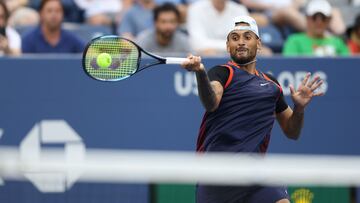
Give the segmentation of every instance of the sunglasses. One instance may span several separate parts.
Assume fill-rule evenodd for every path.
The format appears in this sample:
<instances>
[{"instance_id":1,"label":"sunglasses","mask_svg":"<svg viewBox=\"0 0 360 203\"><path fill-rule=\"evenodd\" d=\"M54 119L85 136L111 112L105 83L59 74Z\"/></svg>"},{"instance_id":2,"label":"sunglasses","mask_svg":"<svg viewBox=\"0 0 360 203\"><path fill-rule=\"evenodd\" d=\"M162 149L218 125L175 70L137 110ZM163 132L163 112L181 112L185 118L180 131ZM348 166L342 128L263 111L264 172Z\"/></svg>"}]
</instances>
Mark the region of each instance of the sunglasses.
<instances>
[{"instance_id":1,"label":"sunglasses","mask_svg":"<svg viewBox=\"0 0 360 203\"><path fill-rule=\"evenodd\" d=\"M310 16L313 21L317 21L315 20L319 19L324 22L330 20L330 17L328 17L321 13L317 13L315 14L311 16Z\"/></svg>"}]
</instances>

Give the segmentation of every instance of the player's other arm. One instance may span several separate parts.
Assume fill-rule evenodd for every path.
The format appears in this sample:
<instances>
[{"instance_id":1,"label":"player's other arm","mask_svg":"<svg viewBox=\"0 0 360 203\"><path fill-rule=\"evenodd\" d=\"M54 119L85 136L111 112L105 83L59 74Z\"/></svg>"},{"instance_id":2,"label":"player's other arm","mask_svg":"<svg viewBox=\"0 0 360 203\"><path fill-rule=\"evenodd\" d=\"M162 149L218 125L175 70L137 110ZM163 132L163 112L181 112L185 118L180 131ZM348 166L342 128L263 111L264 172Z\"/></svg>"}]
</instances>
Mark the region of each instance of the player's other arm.
<instances>
[{"instance_id":1,"label":"player's other arm","mask_svg":"<svg viewBox=\"0 0 360 203\"><path fill-rule=\"evenodd\" d=\"M286 110L282 112L277 114L277 119L281 128L286 136L291 139L297 140L299 137L303 126L304 116L304 109L295 106L293 111L289 106Z\"/></svg>"},{"instance_id":2,"label":"player's other arm","mask_svg":"<svg viewBox=\"0 0 360 203\"><path fill-rule=\"evenodd\" d=\"M191 71L195 72L197 80L198 86L198 90L200 99L206 111L210 112L215 111L218 107L222 97L224 89L221 83L217 81L210 81L205 69L204 65L201 62L201 58L197 56L189 55L188 57L189 61L184 62L181 66L189 71Z\"/></svg>"},{"instance_id":3,"label":"player's other arm","mask_svg":"<svg viewBox=\"0 0 360 203\"><path fill-rule=\"evenodd\" d=\"M294 108L293 110L289 107L280 113L277 114L277 119L283 131L288 138L293 139L298 139L304 122L304 114L305 108L309 103L313 97L324 95L320 92L315 92L315 90L319 88L323 82L318 76L315 76L313 80L310 81L310 73L308 73L297 90L295 90L293 86L290 86L291 96L294 103Z\"/></svg>"}]
</instances>

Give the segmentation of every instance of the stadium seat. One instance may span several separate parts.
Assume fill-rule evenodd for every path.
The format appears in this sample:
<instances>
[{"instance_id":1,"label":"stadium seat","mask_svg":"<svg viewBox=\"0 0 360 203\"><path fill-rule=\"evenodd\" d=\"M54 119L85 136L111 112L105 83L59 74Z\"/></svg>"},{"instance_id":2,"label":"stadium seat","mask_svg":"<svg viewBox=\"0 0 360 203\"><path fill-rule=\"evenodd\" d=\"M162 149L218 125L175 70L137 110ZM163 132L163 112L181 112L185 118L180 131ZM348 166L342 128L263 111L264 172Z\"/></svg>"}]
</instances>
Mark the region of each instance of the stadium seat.
<instances>
[{"instance_id":1,"label":"stadium seat","mask_svg":"<svg viewBox=\"0 0 360 203\"><path fill-rule=\"evenodd\" d=\"M262 42L262 43L270 48L275 52L277 53L281 52L284 41L284 40L280 32L275 26L271 25L263 27L259 27L259 31Z\"/></svg>"}]
</instances>

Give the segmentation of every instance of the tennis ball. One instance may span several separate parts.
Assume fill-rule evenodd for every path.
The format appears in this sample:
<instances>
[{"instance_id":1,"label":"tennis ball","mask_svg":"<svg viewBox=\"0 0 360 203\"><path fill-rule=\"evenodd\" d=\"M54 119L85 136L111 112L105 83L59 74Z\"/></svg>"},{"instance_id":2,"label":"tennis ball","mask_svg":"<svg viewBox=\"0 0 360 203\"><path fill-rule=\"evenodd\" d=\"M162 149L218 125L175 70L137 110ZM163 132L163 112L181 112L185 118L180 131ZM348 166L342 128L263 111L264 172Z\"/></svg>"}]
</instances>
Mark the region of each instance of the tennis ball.
<instances>
[{"instance_id":1,"label":"tennis ball","mask_svg":"<svg viewBox=\"0 0 360 203\"><path fill-rule=\"evenodd\" d=\"M110 54L106 53L102 53L98 55L96 61L98 66L102 68L106 68L110 66L112 62L112 59Z\"/></svg>"}]
</instances>

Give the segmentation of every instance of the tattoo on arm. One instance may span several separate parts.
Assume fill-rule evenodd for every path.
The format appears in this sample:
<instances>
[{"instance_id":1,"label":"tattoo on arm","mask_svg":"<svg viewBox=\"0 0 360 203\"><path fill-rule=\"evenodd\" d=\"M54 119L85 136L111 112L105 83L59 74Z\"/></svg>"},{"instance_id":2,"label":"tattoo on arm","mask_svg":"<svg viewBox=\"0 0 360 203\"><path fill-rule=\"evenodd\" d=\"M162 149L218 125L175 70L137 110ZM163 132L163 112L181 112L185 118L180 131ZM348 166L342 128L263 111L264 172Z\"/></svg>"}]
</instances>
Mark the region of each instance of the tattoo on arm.
<instances>
[{"instance_id":1,"label":"tattoo on arm","mask_svg":"<svg viewBox=\"0 0 360 203\"><path fill-rule=\"evenodd\" d=\"M218 82L210 82L210 81L205 70L196 73L196 77L197 79L199 96L202 103L206 110L211 112L212 111L216 110L220 102L223 93L223 89L221 84Z\"/></svg>"}]
</instances>

